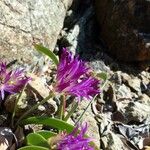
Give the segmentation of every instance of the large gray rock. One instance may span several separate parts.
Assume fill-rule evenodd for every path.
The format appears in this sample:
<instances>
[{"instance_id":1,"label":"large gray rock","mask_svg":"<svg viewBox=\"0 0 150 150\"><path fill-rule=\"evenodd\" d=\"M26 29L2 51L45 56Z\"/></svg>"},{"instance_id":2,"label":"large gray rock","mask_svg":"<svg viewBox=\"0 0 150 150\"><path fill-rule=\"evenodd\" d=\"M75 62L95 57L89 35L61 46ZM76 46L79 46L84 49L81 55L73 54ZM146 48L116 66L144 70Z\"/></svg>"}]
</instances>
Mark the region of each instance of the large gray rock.
<instances>
[{"instance_id":1,"label":"large gray rock","mask_svg":"<svg viewBox=\"0 0 150 150\"><path fill-rule=\"evenodd\" d=\"M73 0L1 0L0 3L0 59L5 58L9 61L16 59L23 61L23 63L31 64L35 64L40 56L38 53L33 50L33 42L39 43L43 43L44 45L48 47L52 50L54 49L57 39L61 29L62 29L64 20L66 13L67 8L71 5L72 1Z\"/></svg>"}]
</instances>

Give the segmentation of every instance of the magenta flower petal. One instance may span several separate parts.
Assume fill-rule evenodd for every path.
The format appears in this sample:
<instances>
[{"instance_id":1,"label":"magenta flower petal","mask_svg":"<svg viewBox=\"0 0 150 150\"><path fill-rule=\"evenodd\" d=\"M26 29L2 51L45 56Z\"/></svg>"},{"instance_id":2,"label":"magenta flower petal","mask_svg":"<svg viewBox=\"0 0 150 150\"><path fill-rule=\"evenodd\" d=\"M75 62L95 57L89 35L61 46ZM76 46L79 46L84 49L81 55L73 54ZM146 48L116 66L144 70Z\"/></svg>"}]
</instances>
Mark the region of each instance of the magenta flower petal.
<instances>
[{"instance_id":1,"label":"magenta flower petal","mask_svg":"<svg viewBox=\"0 0 150 150\"><path fill-rule=\"evenodd\" d=\"M1 62L0 65L0 95L1 93L0 98L1 99L3 100L5 98L5 94L8 93L12 94L15 93L19 92L30 79L30 78L24 76L23 71L24 73L24 70L18 69L17 69L13 71L9 71L6 67L6 63Z\"/></svg>"},{"instance_id":2,"label":"magenta flower petal","mask_svg":"<svg viewBox=\"0 0 150 150\"><path fill-rule=\"evenodd\" d=\"M80 133L78 133L79 129L79 125L72 131L73 132L69 134L64 136L64 138L62 135L62 139L58 142L57 146L57 150L94 150L94 148L93 148L88 144L93 140L90 138L85 138L85 134L87 130L87 122L86 124L81 126Z\"/></svg>"},{"instance_id":3,"label":"magenta flower petal","mask_svg":"<svg viewBox=\"0 0 150 150\"><path fill-rule=\"evenodd\" d=\"M55 91L58 92L63 92L77 97L80 99L81 97L90 98L94 96L96 94L100 93L98 85L99 85L99 80L89 75L88 76L89 69L86 65L82 60L79 60L79 57L73 56L71 52L64 48L61 55L60 62L57 69L57 73Z\"/></svg>"}]
</instances>

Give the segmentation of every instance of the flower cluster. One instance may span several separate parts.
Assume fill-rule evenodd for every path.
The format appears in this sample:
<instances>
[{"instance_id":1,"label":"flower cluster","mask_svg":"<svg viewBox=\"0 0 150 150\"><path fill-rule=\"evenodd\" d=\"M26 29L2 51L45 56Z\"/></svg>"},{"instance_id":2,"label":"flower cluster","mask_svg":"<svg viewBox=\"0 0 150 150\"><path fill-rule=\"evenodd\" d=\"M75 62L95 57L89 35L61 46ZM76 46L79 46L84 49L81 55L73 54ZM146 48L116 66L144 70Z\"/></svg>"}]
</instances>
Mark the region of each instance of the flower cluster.
<instances>
[{"instance_id":1,"label":"flower cluster","mask_svg":"<svg viewBox=\"0 0 150 150\"><path fill-rule=\"evenodd\" d=\"M93 140L90 138L85 137L85 133L87 130L87 123L84 125L80 126L80 127L79 129L79 125L69 134L61 133L61 135L56 135L60 137L55 139L57 140L55 141L56 145L56 149L59 150L94 150L94 148L93 148L88 144Z\"/></svg>"},{"instance_id":2,"label":"flower cluster","mask_svg":"<svg viewBox=\"0 0 150 150\"><path fill-rule=\"evenodd\" d=\"M98 85L100 81L90 75L89 73L89 69L86 65L81 59L80 61L78 56L73 56L71 52L64 48L61 55L60 62L57 69L57 73L55 89L56 92L62 92L68 94L73 95L79 98L84 97L88 99L89 99L100 92L99 89Z\"/></svg>"},{"instance_id":3,"label":"flower cluster","mask_svg":"<svg viewBox=\"0 0 150 150\"><path fill-rule=\"evenodd\" d=\"M0 99L4 100L6 92L7 93L13 94L19 92L30 79L30 78L24 76L23 71L22 69L17 69L13 71L9 71L7 68L6 63L1 62L0 65Z\"/></svg>"},{"instance_id":4,"label":"flower cluster","mask_svg":"<svg viewBox=\"0 0 150 150\"><path fill-rule=\"evenodd\" d=\"M90 99L96 95L100 93L99 84L99 80L93 76L90 71L90 68L85 65L87 64L78 58L80 57L74 55L66 49L64 48L62 51L59 63L57 67L56 84L55 82L54 91L50 92L48 96L28 110L19 118L15 126L17 125L26 117L33 111L39 107L37 106L44 104L48 100L53 97L54 93L53 92L59 93L65 96L61 103L58 112L60 112L58 117L65 122L69 118L78 106L78 102L82 98ZM36 146L41 143L41 148L45 146L51 149L62 150L94 150L94 147L91 146L92 139L86 136L85 134L87 130L87 123L81 126L77 125L72 132L68 134L65 132L59 132L56 136L50 137L47 141L47 145L43 144L43 140L37 143L33 142L33 145L26 147L32 149ZM22 69L11 70L11 71L7 69L6 63L0 62L0 100L4 100L8 94L13 94L19 92L28 82L31 78L26 77L24 74L24 70ZM66 95L70 95L74 96L78 98L78 100L68 113L65 116L66 98L65 100ZM53 127L57 126L57 122L59 124L60 121L58 119L54 119L56 120L51 122ZM31 122L37 119L37 120L44 119L42 116L40 117L35 117L31 118ZM66 131L68 131L68 125L61 121L61 125L65 126ZM12 127L14 123L15 109L12 118ZM59 125L57 130L61 131L61 127ZM52 56L56 59L58 58L55 55ZM84 113L88 107L87 107L81 116L82 117ZM47 117L45 121L47 123ZM16 105L17 103L19 101L16 101ZM33 132L32 136L35 134Z\"/></svg>"}]
</instances>

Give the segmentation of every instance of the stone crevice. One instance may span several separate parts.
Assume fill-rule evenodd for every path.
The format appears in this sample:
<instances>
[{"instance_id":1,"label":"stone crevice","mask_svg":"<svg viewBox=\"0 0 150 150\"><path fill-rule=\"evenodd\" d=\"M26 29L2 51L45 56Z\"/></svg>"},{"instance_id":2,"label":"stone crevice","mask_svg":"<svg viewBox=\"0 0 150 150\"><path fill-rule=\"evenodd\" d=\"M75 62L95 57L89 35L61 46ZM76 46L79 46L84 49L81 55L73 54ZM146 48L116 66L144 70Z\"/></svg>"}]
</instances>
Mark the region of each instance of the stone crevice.
<instances>
[{"instance_id":1,"label":"stone crevice","mask_svg":"<svg viewBox=\"0 0 150 150\"><path fill-rule=\"evenodd\" d=\"M63 5L65 10L67 10L67 6L65 5L64 0L60 0Z\"/></svg>"},{"instance_id":2,"label":"stone crevice","mask_svg":"<svg viewBox=\"0 0 150 150\"><path fill-rule=\"evenodd\" d=\"M9 25L4 23L5 22L0 22L0 24L6 27L10 28L14 30L18 30L23 32L27 34L30 34L30 31L27 31L20 28L16 28L18 27L16 26L17 27Z\"/></svg>"},{"instance_id":3,"label":"stone crevice","mask_svg":"<svg viewBox=\"0 0 150 150\"><path fill-rule=\"evenodd\" d=\"M2 2L4 3L4 5L8 7L11 11L16 13L21 14L21 12L16 9L15 10L11 4L6 2L7 1Z\"/></svg>"},{"instance_id":4,"label":"stone crevice","mask_svg":"<svg viewBox=\"0 0 150 150\"><path fill-rule=\"evenodd\" d=\"M31 30L30 35L31 33L32 40L34 43L34 37L32 33L33 29L32 19L31 16L32 12L31 11L31 7L30 2L26 3L28 4L28 9L30 16L29 14L29 18Z\"/></svg>"}]
</instances>

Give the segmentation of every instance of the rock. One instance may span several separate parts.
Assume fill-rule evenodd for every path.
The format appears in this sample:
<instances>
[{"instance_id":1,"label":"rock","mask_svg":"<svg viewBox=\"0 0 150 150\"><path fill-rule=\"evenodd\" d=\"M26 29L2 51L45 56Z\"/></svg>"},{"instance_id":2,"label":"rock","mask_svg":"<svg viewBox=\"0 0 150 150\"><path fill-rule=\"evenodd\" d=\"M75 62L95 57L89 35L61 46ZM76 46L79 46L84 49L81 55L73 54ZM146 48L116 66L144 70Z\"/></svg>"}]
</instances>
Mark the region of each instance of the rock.
<instances>
[{"instance_id":1,"label":"rock","mask_svg":"<svg viewBox=\"0 0 150 150\"><path fill-rule=\"evenodd\" d=\"M117 99L122 98L130 98L131 100L132 96L131 91L129 87L128 87L123 84L118 88L117 92L116 90Z\"/></svg>"},{"instance_id":2,"label":"rock","mask_svg":"<svg viewBox=\"0 0 150 150\"><path fill-rule=\"evenodd\" d=\"M99 129L101 137L100 140L101 144L101 148L103 149L112 150L130 150L128 149L127 148L127 147L122 141L119 136L119 135L116 134L112 132L113 129L112 128L113 122L109 119L108 119L106 114L100 114L100 116L98 120L99 120Z\"/></svg>"},{"instance_id":3,"label":"rock","mask_svg":"<svg viewBox=\"0 0 150 150\"><path fill-rule=\"evenodd\" d=\"M125 84L128 80L131 80L131 76L128 75L130 74L124 73L121 74L122 80Z\"/></svg>"},{"instance_id":4,"label":"rock","mask_svg":"<svg viewBox=\"0 0 150 150\"><path fill-rule=\"evenodd\" d=\"M115 83L120 84L122 84L121 71L118 71L116 72L112 75L111 80L112 81Z\"/></svg>"},{"instance_id":5,"label":"rock","mask_svg":"<svg viewBox=\"0 0 150 150\"><path fill-rule=\"evenodd\" d=\"M141 103L148 105L150 105L150 97L148 95L144 94L143 94L139 97L139 101L141 101Z\"/></svg>"},{"instance_id":6,"label":"rock","mask_svg":"<svg viewBox=\"0 0 150 150\"><path fill-rule=\"evenodd\" d=\"M0 3L0 31L1 29L0 36L0 49L1 53L0 55L0 59L4 59L4 58L8 61L13 61L11 60L18 59L23 65L27 64L32 66L36 64L38 62L41 57L41 55L33 50L33 43L41 43L48 47L52 50L54 49L57 39L61 29L62 29L64 20L66 13L67 8L71 5L72 1L73 0L50 0L52 1L42 0L21 1L13 0L14 1L6 0L1 0Z\"/></svg>"},{"instance_id":7,"label":"rock","mask_svg":"<svg viewBox=\"0 0 150 150\"><path fill-rule=\"evenodd\" d=\"M43 105L39 105L41 106L38 106L38 110L42 111L41 112L45 111L45 107Z\"/></svg>"},{"instance_id":8,"label":"rock","mask_svg":"<svg viewBox=\"0 0 150 150\"><path fill-rule=\"evenodd\" d=\"M141 77L143 84L148 85L150 82L150 73L148 72L142 72L141 75Z\"/></svg>"},{"instance_id":9,"label":"rock","mask_svg":"<svg viewBox=\"0 0 150 150\"><path fill-rule=\"evenodd\" d=\"M29 91L30 89L35 91L37 94L38 95L42 98L44 98L48 96L50 92L51 91L47 88L49 87L46 87L46 83L45 82L47 81L43 81L42 78L39 77L33 74L29 74L29 75L32 79L33 80L29 83L28 87Z\"/></svg>"},{"instance_id":10,"label":"rock","mask_svg":"<svg viewBox=\"0 0 150 150\"><path fill-rule=\"evenodd\" d=\"M33 124L28 124L24 126L25 131L29 133L31 132L35 132L43 129L43 125L41 123L40 125L38 124L39 125Z\"/></svg>"},{"instance_id":11,"label":"rock","mask_svg":"<svg viewBox=\"0 0 150 150\"><path fill-rule=\"evenodd\" d=\"M114 125L116 132L117 130L119 134L120 133L124 138L124 142L125 140L127 144L130 145L134 146L136 150L137 149L143 149L144 146L148 144L149 144L149 124L136 125L127 125L120 123L115 123Z\"/></svg>"},{"instance_id":12,"label":"rock","mask_svg":"<svg viewBox=\"0 0 150 150\"><path fill-rule=\"evenodd\" d=\"M143 71L140 76L140 77L142 80L141 89L142 87L142 92L145 93L150 97L150 73L149 72L145 72Z\"/></svg>"},{"instance_id":13,"label":"rock","mask_svg":"<svg viewBox=\"0 0 150 150\"><path fill-rule=\"evenodd\" d=\"M150 98L150 82L147 87L146 93Z\"/></svg>"},{"instance_id":14,"label":"rock","mask_svg":"<svg viewBox=\"0 0 150 150\"><path fill-rule=\"evenodd\" d=\"M27 109L28 105L27 100L27 96L25 92L24 91L20 100L19 100L17 105L16 116L19 116L23 114L23 111L24 113ZM15 95L12 95L8 96L4 104L6 111L12 113L14 109L15 105L15 102L17 98L17 97L16 93Z\"/></svg>"},{"instance_id":15,"label":"rock","mask_svg":"<svg viewBox=\"0 0 150 150\"><path fill-rule=\"evenodd\" d=\"M145 149L143 150L150 150L150 146L146 146L144 147Z\"/></svg>"},{"instance_id":16,"label":"rock","mask_svg":"<svg viewBox=\"0 0 150 150\"><path fill-rule=\"evenodd\" d=\"M102 144L103 149L112 150L131 150L133 149L129 149L129 147L122 142L121 138L114 133L112 132L109 133L101 138Z\"/></svg>"},{"instance_id":17,"label":"rock","mask_svg":"<svg viewBox=\"0 0 150 150\"><path fill-rule=\"evenodd\" d=\"M107 51L118 59L122 61L131 62L150 62L150 1L146 0L133 0L123 1L119 0L119 1L112 0L108 1L106 0L102 1L98 0L95 0L95 4L96 16L99 24L100 32L102 38L107 45L108 46L108 50Z\"/></svg>"},{"instance_id":18,"label":"rock","mask_svg":"<svg viewBox=\"0 0 150 150\"><path fill-rule=\"evenodd\" d=\"M8 115L5 111L1 113L0 116L0 126L4 126L3 125L7 120Z\"/></svg>"},{"instance_id":19,"label":"rock","mask_svg":"<svg viewBox=\"0 0 150 150\"><path fill-rule=\"evenodd\" d=\"M100 60L94 60L96 61L92 61L89 63L92 69L96 72L96 71L100 71L100 70L105 72L110 73L110 68L107 66L106 66L104 62Z\"/></svg>"},{"instance_id":20,"label":"rock","mask_svg":"<svg viewBox=\"0 0 150 150\"><path fill-rule=\"evenodd\" d=\"M4 127L0 127L0 149L3 150L10 149L11 145L12 147L12 142L14 138L14 135L11 129L9 128Z\"/></svg>"},{"instance_id":21,"label":"rock","mask_svg":"<svg viewBox=\"0 0 150 150\"><path fill-rule=\"evenodd\" d=\"M137 92L141 92L141 80L139 78L135 77L136 78L132 78L132 79L127 81L129 86L131 89L132 90Z\"/></svg>"},{"instance_id":22,"label":"rock","mask_svg":"<svg viewBox=\"0 0 150 150\"><path fill-rule=\"evenodd\" d=\"M121 101L121 99L117 101L117 105L118 111L119 111L125 116L125 120L123 120L127 123L131 122L134 123L132 122L137 122L141 123L147 120L148 121L150 121L150 101L134 101L130 99L122 99Z\"/></svg>"},{"instance_id":23,"label":"rock","mask_svg":"<svg viewBox=\"0 0 150 150\"><path fill-rule=\"evenodd\" d=\"M0 148L1 150L5 150L9 148L9 144L7 139L1 135L0 136Z\"/></svg>"},{"instance_id":24,"label":"rock","mask_svg":"<svg viewBox=\"0 0 150 150\"><path fill-rule=\"evenodd\" d=\"M47 107L48 105L46 113L47 112L48 113L49 111L49 114L53 114L58 111L58 107L56 103L57 102L52 99L54 98L51 98L51 99L47 101Z\"/></svg>"},{"instance_id":25,"label":"rock","mask_svg":"<svg viewBox=\"0 0 150 150\"><path fill-rule=\"evenodd\" d=\"M114 85L109 84L108 87L108 89L105 89L103 92L103 99L105 102L105 104L103 110L104 113L113 112L115 112L117 110L116 105L116 97L115 90L113 86Z\"/></svg>"},{"instance_id":26,"label":"rock","mask_svg":"<svg viewBox=\"0 0 150 150\"><path fill-rule=\"evenodd\" d=\"M133 92L141 92L141 86L142 82L141 79L135 76L130 76L126 73L122 73L122 80L125 85L129 87L130 87Z\"/></svg>"},{"instance_id":27,"label":"rock","mask_svg":"<svg viewBox=\"0 0 150 150\"><path fill-rule=\"evenodd\" d=\"M69 12L66 20L65 21L65 26L63 30L61 37L59 41L59 46L61 47L65 46L69 48L73 53L77 53L76 52L81 54L80 56L81 58L81 55L86 54L88 55L88 57L94 52L94 48L93 48L95 41L95 37L97 40L97 36L95 36L95 29L94 10L91 0L82 1L80 0L74 0L73 5L74 5L73 7ZM86 55L86 58L84 56L84 59L86 59L89 61L89 58L88 59Z\"/></svg>"}]
</instances>

